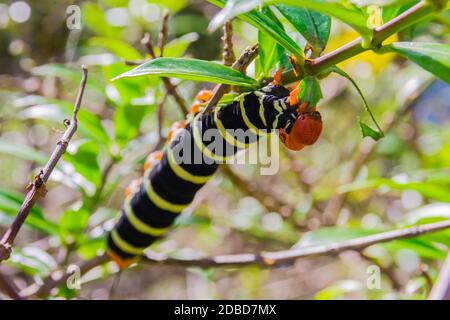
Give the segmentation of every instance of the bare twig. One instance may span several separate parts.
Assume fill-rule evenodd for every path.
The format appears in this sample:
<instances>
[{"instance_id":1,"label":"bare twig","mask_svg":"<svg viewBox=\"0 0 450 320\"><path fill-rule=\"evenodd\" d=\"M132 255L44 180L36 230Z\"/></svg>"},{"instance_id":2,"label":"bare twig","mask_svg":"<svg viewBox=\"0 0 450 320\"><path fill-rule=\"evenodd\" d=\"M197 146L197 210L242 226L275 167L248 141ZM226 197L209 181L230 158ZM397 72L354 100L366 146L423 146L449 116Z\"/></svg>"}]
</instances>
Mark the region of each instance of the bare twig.
<instances>
[{"instance_id":1,"label":"bare twig","mask_svg":"<svg viewBox=\"0 0 450 320\"><path fill-rule=\"evenodd\" d=\"M374 30L372 46L365 48L362 47L362 38L360 37L335 50L314 59L306 60L305 68L308 74L312 75L316 75L321 73L330 67L355 56L365 51L375 49L381 45L383 41L390 37L392 35L406 28L411 25L428 17L438 8L434 8L433 4L426 0L423 0L418 3L390 21ZM291 70L284 73L282 77L282 83L292 83L298 80L298 76ZM264 80L270 82L271 78Z\"/></svg>"},{"instance_id":2,"label":"bare twig","mask_svg":"<svg viewBox=\"0 0 450 320\"><path fill-rule=\"evenodd\" d=\"M46 165L35 178L31 184L20 209L17 216L10 227L7 229L0 242L0 262L9 258L13 242L30 211L33 207L38 198L46 196L46 183L50 175L67 148L70 141L77 129L77 114L80 108L87 80L87 69L84 65L82 68L82 78L75 104L72 119L65 122L68 126L62 137L57 144L57 145Z\"/></svg>"},{"instance_id":3,"label":"bare twig","mask_svg":"<svg viewBox=\"0 0 450 320\"><path fill-rule=\"evenodd\" d=\"M222 38L224 46L223 49L223 64L227 66L232 66L236 59L233 48L233 43L232 39L233 31L232 23L231 21L227 21L224 25L223 30L223 36Z\"/></svg>"},{"instance_id":4,"label":"bare twig","mask_svg":"<svg viewBox=\"0 0 450 320\"><path fill-rule=\"evenodd\" d=\"M175 85L173 84L169 78L161 77L162 80L168 93L174 98L180 110L183 114L185 117L188 113L188 109L184 100L178 92ZM141 42L145 47L148 52L153 59L157 58L154 49L149 33L146 33L141 41Z\"/></svg>"},{"instance_id":5,"label":"bare twig","mask_svg":"<svg viewBox=\"0 0 450 320\"><path fill-rule=\"evenodd\" d=\"M441 268L441 270L438 278L430 293L429 298L431 300L450 300L450 250L444 263Z\"/></svg>"},{"instance_id":6,"label":"bare twig","mask_svg":"<svg viewBox=\"0 0 450 320\"><path fill-rule=\"evenodd\" d=\"M34 284L26 288L20 292L20 296L24 298L28 298L32 296L45 297L49 295L53 288L55 288L67 282L67 281L71 274L67 273L65 269L59 269L55 271L42 282L45 283L41 286ZM107 255L102 255L94 258L90 260L83 262L80 266L80 274L84 274L90 270L98 266L103 264L108 261Z\"/></svg>"},{"instance_id":7,"label":"bare twig","mask_svg":"<svg viewBox=\"0 0 450 320\"><path fill-rule=\"evenodd\" d=\"M250 63L255 59L258 54L259 50L258 44L256 44L251 47L247 48L238 59L234 64L233 62L232 68L240 71L244 72ZM211 112L223 96L227 91L230 85L220 84L215 86L212 97L209 101L205 109L204 108L204 113L207 114Z\"/></svg>"},{"instance_id":8,"label":"bare twig","mask_svg":"<svg viewBox=\"0 0 450 320\"><path fill-rule=\"evenodd\" d=\"M20 300L23 299L20 295L18 289L12 280L7 278L4 274L0 272L0 290L10 297L11 298L16 300Z\"/></svg>"},{"instance_id":9,"label":"bare twig","mask_svg":"<svg viewBox=\"0 0 450 320\"><path fill-rule=\"evenodd\" d=\"M168 25L169 11L167 10L165 10L163 14L162 23L161 29L159 33L158 41L160 53L160 57L162 57L163 56L164 48L166 44L168 36Z\"/></svg>"},{"instance_id":10,"label":"bare twig","mask_svg":"<svg viewBox=\"0 0 450 320\"><path fill-rule=\"evenodd\" d=\"M225 165L220 167L222 173L226 175L237 188L247 195L251 196L258 200L268 211L278 212L287 208L286 212L287 211L292 211L292 205L286 202L282 199L273 194L270 194L261 188L257 183L253 183L245 179L231 169L229 165Z\"/></svg>"},{"instance_id":11,"label":"bare twig","mask_svg":"<svg viewBox=\"0 0 450 320\"><path fill-rule=\"evenodd\" d=\"M347 174L343 179L341 184L344 185L352 182L357 176L361 169L371 157L376 149L377 143L371 140L365 140L360 145L355 158L350 169ZM401 108L397 110L396 114L386 122L384 130L385 134L389 133L394 128L395 128L403 117L410 112L415 102L428 87L429 87L430 83L428 83L418 90L412 95L408 97L407 101L403 104ZM341 193L334 196L329 200L323 212L323 220L325 225L333 225L348 196L348 193Z\"/></svg>"},{"instance_id":12,"label":"bare twig","mask_svg":"<svg viewBox=\"0 0 450 320\"><path fill-rule=\"evenodd\" d=\"M340 242L294 249L272 252L249 253L229 255L223 255L199 259L194 259L186 260L169 257L154 253L145 253L144 261L151 263L171 264L185 266L196 266L207 267L214 266L247 265L259 265L268 267L292 262L299 258L315 257L315 256L336 254L348 250L361 250L372 245L396 240L416 237L423 234L434 232L450 228L450 219L444 221L414 226L408 228L389 231L363 237L347 240Z\"/></svg>"},{"instance_id":13,"label":"bare twig","mask_svg":"<svg viewBox=\"0 0 450 320\"><path fill-rule=\"evenodd\" d=\"M334 255L347 250L361 250L372 245L396 240L416 237L424 234L438 231L450 228L450 220L447 220L438 222L415 226L407 228L389 231L367 236L335 243L305 247L273 252L246 253L226 255L221 255L197 259L183 259L171 257L150 251L146 251L142 257L142 262L148 264L154 264L169 265L189 267L195 266L200 267L221 267L247 265L259 265L263 267L272 267L283 264L289 264L300 258L306 258L324 255ZM35 284L21 291L19 296L26 298L33 296L44 297L48 295L52 289L65 283L70 275L65 273L64 270L59 269L50 276L44 280L44 285L39 287ZM108 261L106 254L85 262L80 266L81 274L83 274L95 267L100 265Z\"/></svg>"}]
</instances>

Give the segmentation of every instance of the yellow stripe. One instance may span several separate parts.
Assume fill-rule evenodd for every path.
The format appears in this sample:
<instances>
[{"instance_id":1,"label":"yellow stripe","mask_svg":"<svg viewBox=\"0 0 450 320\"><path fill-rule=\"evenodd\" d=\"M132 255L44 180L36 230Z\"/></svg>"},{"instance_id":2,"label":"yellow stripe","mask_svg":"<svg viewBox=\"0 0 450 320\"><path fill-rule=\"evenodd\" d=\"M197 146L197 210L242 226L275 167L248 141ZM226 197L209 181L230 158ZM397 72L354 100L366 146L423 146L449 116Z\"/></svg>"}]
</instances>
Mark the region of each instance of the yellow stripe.
<instances>
[{"instance_id":1,"label":"yellow stripe","mask_svg":"<svg viewBox=\"0 0 450 320\"><path fill-rule=\"evenodd\" d=\"M282 107L279 105L279 101L275 101L274 103L274 107L278 113L282 113L283 111Z\"/></svg>"},{"instance_id":2,"label":"yellow stripe","mask_svg":"<svg viewBox=\"0 0 450 320\"><path fill-rule=\"evenodd\" d=\"M155 228L148 225L137 217L133 211L129 201L125 202L124 210L128 220L133 227L140 232L148 235L155 236L160 236L165 233L167 232L168 228Z\"/></svg>"},{"instance_id":3,"label":"yellow stripe","mask_svg":"<svg viewBox=\"0 0 450 320\"><path fill-rule=\"evenodd\" d=\"M275 118L275 119L272 125L272 128L275 129L278 127L278 119L281 114L280 112Z\"/></svg>"},{"instance_id":4,"label":"yellow stripe","mask_svg":"<svg viewBox=\"0 0 450 320\"><path fill-rule=\"evenodd\" d=\"M127 253L130 254L136 255L140 255L146 248L139 247L135 247L131 245L127 242L121 238L116 229L114 229L111 233L112 241L116 244L118 248Z\"/></svg>"},{"instance_id":5,"label":"yellow stripe","mask_svg":"<svg viewBox=\"0 0 450 320\"><path fill-rule=\"evenodd\" d=\"M166 152L168 160L169 165L173 172L180 178L186 181L196 184L203 184L207 182L213 175L207 176L197 176L190 173L177 164L171 149L167 148Z\"/></svg>"},{"instance_id":6,"label":"yellow stripe","mask_svg":"<svg viewBox=\"0 0 450 320\"><path fill-rule=\"evenodd\" d=\"M246 148L250 145L240 141L233 136L227 131L223 125L222 121L218 118L218 111L216 108L214 115L214 119L217 127L221 135L229 144L233 146L237 146L239 148Z\"/></svg>"},{"instance_id":7,"label":"yellow stripe","mask_svg":"<svg viewBox=\"0 0 450 320\"><path fill-rule=\"evenodd\" d=\"M219 156L214 153L208 148L204 145L198 125L198 120L197 120L201 114L199 113L193 120L193 129L194 141L198 149L205 155L212 160L225 163L227 161L227 157L225 156ZM231 158L232 156L228 157Z\"/></svg>"},{"instance_id":8,"label":"yellow stripe","mask_svg":"<svg viewBox=\"0 0 450 320\"><path fill-rule=\"evenodd\" d=\"M248 118L246 114L244 104L245 94L244 94L239 97L239 103L241 112L244 122L248 128L254 132L256 134L261 136L267 134L263 131L261 131L255 126L251 122Z\"/></svg>"},{"instance_id":9,"label":"yellow stripe","mask_svg":"<svg viewBox=\"0 0 450 320\"><path fill-rule=\"evenodd\" d=\"M264 98L264 93L257 91L255 91L255 93L258 97L259 103L259 115L264 125L267 127L267 123L264 112L265 111L263 102Z\"/></svg>"},{"instance_id":10,"label":"yellow stripe","mask_svg":"<svg viewBox=\"0 0 450 320\"><path fill-rule=\"evenodd\" d=\"M169 211L175 213L179 213L185 209L190 204L174 204L164 199L156 193L152 186L149 176L150 172L150 169L148 173L149 174L145 174L144 182L144 186L146 190L146 192L149 198L155 205L161 209Z\"/></svg>"}]
</instances>

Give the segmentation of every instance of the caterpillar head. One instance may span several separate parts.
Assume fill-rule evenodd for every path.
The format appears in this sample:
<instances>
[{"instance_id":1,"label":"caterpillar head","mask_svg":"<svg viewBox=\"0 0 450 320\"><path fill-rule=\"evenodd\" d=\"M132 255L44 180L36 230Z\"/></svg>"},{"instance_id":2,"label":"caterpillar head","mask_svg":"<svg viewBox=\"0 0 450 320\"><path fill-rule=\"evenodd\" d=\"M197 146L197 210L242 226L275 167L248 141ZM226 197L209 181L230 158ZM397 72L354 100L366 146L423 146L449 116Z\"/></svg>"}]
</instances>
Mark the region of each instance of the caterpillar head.
<instances>
[{"instance_id":1,"label":"caterpillar head","mask_svg":"<svg viewBox=\"0 0 450 320\"><path fill-rule=\"evenodd\" d=\"M301 150L305 146L311 145L315 143L320 136L322 129L322 121L320 113L317 111L310 111L306 112L303 112L299 114L293 125L292 124L280 129L279 132L279 136L283 143L288 149L296 151Z\"/></svg>"}]
</instances>

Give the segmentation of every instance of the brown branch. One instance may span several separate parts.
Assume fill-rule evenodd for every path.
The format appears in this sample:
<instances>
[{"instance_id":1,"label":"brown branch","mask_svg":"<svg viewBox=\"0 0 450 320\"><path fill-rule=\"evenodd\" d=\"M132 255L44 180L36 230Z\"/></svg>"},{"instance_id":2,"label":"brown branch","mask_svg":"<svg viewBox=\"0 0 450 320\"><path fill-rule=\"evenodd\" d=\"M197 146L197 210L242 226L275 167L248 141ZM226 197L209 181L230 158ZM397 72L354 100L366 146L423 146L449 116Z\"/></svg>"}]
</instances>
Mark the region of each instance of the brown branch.
<instances>
[{"instance_id":1,"label":"brown branch","mask_svg":"<svg viewBox=\"0 0 450 320\"><path fill-rule=\"evenodd\" d=\"M51 293L52 289L60 286L66 283L71 274L67 273L65 269L61 269L56 270L43 281L44 284L41 286L34 284L24 289L20 293L21 298L29 298L33 296L42 297L46 297ZM80 275L84 274L90 270L109 261L108 257L106 255L102 255L94 258L90 260L83 262L80 266Z\"/></svg>"},{"instance_id":2,"label":"brown branch","mask_svg":"<svg viewBox=\"0 0 450 320\"><path fill-rule=\"evenodd\" d=\"M313 75L318 75L330 67L355 56L363 52L379 47L382 43L386 39L411 25L428 17L436 10L441 8L435 8L429 1L423 0L418 3L390 21L374 30L372 46L365 48L362 47L362 38L360 37L335 50L314 59L306 60L305 68L308 74ZM286 84L295 82L299 79L292 70L282 74L282 82ZM268 82L272 81L272 78L268 78L263 81Z\"/></svg>"},{"instance_id":3,"label":"brown branch","mask_svg":"<svg viewBox=\"0 0 450 320\"><path fill-rule=\"evenodd\" d=\"M66 121L67 128L52 154L46 165L35 178L29 187L29 188L18 214L12 224L7 230L0 241L0 262L8 259L11 253L12 245L19 231L38 198L46 196L46 183L50 175L67 148L70 141L77 129L77 114L80 108L86 84L88 71L86 67L82 65L82 77L74 108L72 119Z\"/></svg>"},{"instance_id":4,"label":"brown branch","mask_svg":"<svg viewBox=\"0 0 450 320\"><path fill-rule=\"evenodd\" d=\"M249 265L258 265L266 267L270 267L276 265L290 263L300 258L314 257L322 255L333 255L348 250L361 250L372 245L396 240L412 238L417 236L450 228L450 219L444 221L414 226L407 228L388 231L376 234L331 244L317 245L301 248L272 252L248 253L229 255L222 255L198 259L189 259L185 260L154 253L145 253L143 261L149 263L169 264L183 266L217 267L224 266Z\"/></svg>"},{"instance_id":5,"label":"brown branch","mask_svg":"<svg viewBox=\"0 0 450 320\"><path fill-rule=\"evenodd\" d=\"M18 289L12 280L12 279L7 278L4 274L0 272L0 290L10 297L11 298L16 300L20 300L24 299L20 296Z\"/></svg>"},{"instance_id":6,"label":"brown branch","mask_svg":"<svg viewBox=\"0 0 450 320\"><path fill-rule=\"evenodd\" d=\"M237 60L233 63L232 68L241 71L239 72L244 72L250 63L255 59L258 54L259 50L258 44L256 44L251 47L247 48ZM216 85L213 91L213 95L203 112L207 114L211 112L220 100L224 94L228 91L229 85L224 84Z\"/></svg>"},{"instance_id":7,"label":"brown branch","mask_svg":"<svg viewBox=\"0 0 450 320\"><path fill-rule=\"evenodd\" d=\"M175 85L172 83L170 79L165 77L161 77L162 80L167 92L173 97L179 107L180 111L182 112L185 117L189 112L185 101L184 100L178 92ZM146 33L141 41L142 45L143 44L147 51L153 59L157 58L154 49L149 33Z\"/></svg>"},{"instance_id":8,"label":"brown branch","mask_svg":"<svg viewBox=\"0 0 450 320\"><path fill-rule=\"evenodd\" d=\"M365 140L360 145L355 158L348 173L343 179L341 183L343 185L350 183L356 178L361 169L370 159L376 149L377 143L372 140ZM395 128L403 117L410 112L415 102L428 87L432 83L426 83L423 87L416 91L413 95L409 96L407 100L397 112L394 116L387 120L384 130L385 134L389 133L394 128ZM344 204L349 193L341 193L334 196L329 200L323 212L323 221L325 225L334 225L338 215Z\"/></svg>"},{"instance_id":9,"label":"brown branch","mask_svg":"<svg viewBox=\"0 0 450 320\"><path fill-rule=\"evenodd\" d=\"M163 57L164 48L166 44L168 36L168 25L169 11L167 10L165 10L163 14L162 24L160 32L159 31L158 41L160 53L160 57Z\"/></svg>"},{"instance_id":10,"label":"brown branch","mask_svg":"<svg viewBox=\"0 0 450 320\"><path fill-rule=\"evenodd\" d=\"M287 208L292 212L292 205L286 202L282 199L276 195L270 194L264 190L256 183L245 179L231 169L229 165L224 165L220 167L222 173L228 177L235 186L245 194L253 197L259 201L268 211L279 212L281 208Z\"/></svg>"},{"instance_id":11,"label":"brown branch","mask_svg":"<svg viewBox=\"0 0 450 320\"><path fill-rule=\"evenodd\" d=\"M376 244L402 239L412 238L417 236L450 228L450 220L414 226L408 228L393 230L372 235L330 244L318 245L295 249L291 249L273 252L246 253L226 255L221 255L197 259L183 259L171 257L150 251L146 251L141 258L142 263L180 266L189 267L195 266L200 267L222 267L248 265L259 265L263 267L273 267L282 264L289 264L300 258L306 258L324 255L334 255L347 250L361 250L370 246ZM44 285L39 287L35 284L21 291L20 296L24 298L28 298L32 296L45 297L50 293L52 289L65 283L70 275L64 272L64 270L59 269L43 281ZM109 261L105 254L83 263L80 267L81 274L85 273L93 268Z\"/></svg>"},{"instance_id":12,"label":"brown branch","mask_svg":"<svg viewBox=\"0 0 450 320\"><path fill-rule=\"evenodd\" d=\"M228 21L224 24L223 29L223 35L222 40L224 45L223 50L223 64L226 66L232 66L236 59L233 48L233 43L232 38L233 32L232 21Z\"/></svg>"},{"instance_id":13,"label":"brown branch","mask_svg":"<svg viewBox=\"0 0 450 320\"><path fill-rule=\"evenodd\" d=\"M429 300L450 300L450 250L444 263L441 268L438 279L433 287L429 296Z\"/></svg>"}]
</instances>

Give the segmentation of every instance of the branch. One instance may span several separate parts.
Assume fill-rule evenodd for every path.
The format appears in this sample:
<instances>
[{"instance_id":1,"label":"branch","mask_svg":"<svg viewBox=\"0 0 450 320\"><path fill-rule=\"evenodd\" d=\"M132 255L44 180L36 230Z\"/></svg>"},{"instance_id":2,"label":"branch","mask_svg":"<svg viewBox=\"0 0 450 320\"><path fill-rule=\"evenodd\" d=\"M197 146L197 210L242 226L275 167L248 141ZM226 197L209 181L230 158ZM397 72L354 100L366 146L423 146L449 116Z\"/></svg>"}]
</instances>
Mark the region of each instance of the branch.
<instances>
[{"instance_id":1,"label":"branch","mask_svg":"<svg viewBox=\"0 0 450 320\"><path fill-rule=\"evenodd\" d=\"M162 80L165 86L166 90L175 100L180 110L183 114L185 116L189 113L188 109L184 100L178 92L175 85L173 84L172 83L170 79L165 77L161 77ZM155 55L154 49L149 33L146 33L141 41L141 42L145 47L150 55L153 59L157 58L156 53ZM163 52L161 49L161 53Z\"/></svg>"},{"instance_id":2,"label":"branch","mask_svg":"<svg viewBox=\"0 0 450 320\"><path fill-rule=\"evenodd\" d=\"M167 10L165 10L163 14L162 24L161 29L159 33L158 41L160 52L160 57L163 57L164 48L166 44L168 35L168 25L169 11Z\"/></svg>"},{"instance_id":3,"label":"branch","mask_svg":"<svg viewBox=\"0 0 450 320\"><path fill-rule=\"evenodd\" d=\"M11 298L17 300L19 300L24 299L18 294L18 289L12 280L0 272L0 290L10 297Z\"/></svg>"},{"instance_id":4,"label":"branch","mask_svg":"<svg viewBox=\"0 0 450 320\"><path fill-rule=\"evenodd\" d=\"M385 24L375 29L373 37L372 46L368 48L362 48L362 38L360 37L339 48L320 57L311 60L307 60L305 68L307 73L311 75L317 75L324 71L330 67L355 56L365 51L374 49L381 46L382 42L394 34L427 17L432 14L435 9L433 5L428 2L430 1L423 0ZM282 83L291 83L296 81L297 77L292 70L283 74L282 79ZM270 81L273 79L269 78L264 81Z\"/></svg>"},{"instance_id":5,"label":"branch","mask_svg":"<svg viewBox=\"0 0 450 320\"><path fill-rule=\"evenodd\" d=\"M431 300L450 300L450 250L448 255L442 267L437 280L430 293L429 298Z\"/></svg>"},{"instance_id":6,"label":"branch","mask_svg":"<svg viewBox=\"0 0 450 320\"><path fill-rule=\"evenodd\" d=\"M242 177L234 171L227 165L225 165L220 167L222 173L226 175L231 181L234 185L244 193L258 200L268 211L273 212L278 212L282 211L285 207L290 214L293 210L293 206L274 194L270 194L264 190L258 184L253 181L250 181Z\"/></svg>"},{"instance_id":7,"label":"branch","mask_svg":"<svg viewBox=\"0 0 450 320\"><path fill-rule=\"evenodd\" d=\"M229 255L222 255L199 259L193 259L187 260L169 257L155 253L145 253L143 261L149 263L169 264L173 265L188 266L211 267L249 265L258 265L266 267L271 267L276 265L290 263L299 258L315 257L315 256L336 254L348 250L361 250L372 245L396 240L416 237L423 234L434 232L450 228L450 219L444 221L414 226L408 228L389 231L367 236L335 243L311 246L302 248L271 252L249 253Z\"/></svg>"},{"instance_id":8,"label":"branch","mask_svg":"<svg viewBox=\"0 0 450 320\"><path fill-rule=\"evenodd\" d=\"M67 273L65 269L57 269L42 282L45 283L41 286L34 284L26 288L19 293L22 298L29 298L33 296L41 297L45 297L49 295L53 288L58 287L63 284L66 283L71 274ZM82 275L94 268L105 263L109 261L109 259L106 255L102 255L94 258L90 260L83 262L80 266L80 274Z\"/></svg>"},{"instance_id":9,"label":"branch","mask_svg":"<svg viewBox=\"0 0 450 320\"><path fill-rule=\"evenodd\" d=\"M232 66L236 59L233 48L233 44L232 40L233 30L232 23L231 21L227 21L224 25L223 30L224 33L222 39L224 45L223 50L223 64L226 66Z\"/></svg>"},{"instance_id":10,"label":"branch","mask_svg":"<svg viewBox=\"0 0 450 320\"><path fill-rule=\"evenodd\" d=\"M416 237L423 234L434 232L450 228L450 220L415 226L403 229L393 230L372 235L330 244L318 245L302 248L271 252L249 253L226 255L220 255L211 257L196 259L183 259L171 257L150 251L146 251L142 257L141 263L152 264L170 265L188 267L222 267L252 265L259 265L263 267L272 267L283 264L289 264L300 258L306 258L324 255L334 255L346 250L361 250L372 245L396 240ZM19 293L22 298L28 298L32 296L44 297L48 295L52 289L65 283L70 275L59 268L44 280L44 285L40 287L34 284ZM80 267L81 275L97 266L101 265L109 261L105 254L83 263Z\"/></svg>"},{"instance_id":11,"label":"branch","mask_svg":"<svg viewBox=\"0 0 450 320\"><path fill-rule=\"evenodd\" d=\"M341 186L350 183L355 179L362 168L372 156L378 144L374 141L370 140L365 140L360 145L357 154L347 175L342 179ZM402 118L408 113L409 113L417 100L426 90L430 86L432 82L428 82L416 91L415 94L409 96L407 100L391 119L386 122L384 130L385 134L389 133L394 128L395 128ZM347 198L348 193L340 193L332 197L328 202L323 212L322 219L326 225L334 225L337 217Z\"/></svg>"},{"instance_id":12,"label":"branch","mask_svg":"<svg viewBox=\"0 0 450 320\"><path fill-rule=\"evenodd\" d=\"M72 119L71 121L67 120L65 122L68 126L62 137L58 142L56 147L46 165L35 178L30 186L17 216L10 227L7 230L0 241L0 262L8 259L11 253L12 245L19 231L38 198L46 196L46 183L50 175L67 148L70 141L77 129L77 114L80 108L86 84L88 71L86 67L82 65L82 77L74 108Z\"/></svg>"},{"instance_id":13,"label":"branch","mask_svg":"<svg viewBox=\"0 0 450 320\"><path fill-rule=\"evenodd\" d=\"M258 44L256 44L251 47L247 48L238 59L238 60L233 63L232 68L241 71L239 72L244 72L250 63L255 59L258 54L259 50ZM212 97L209 101L204 111L205 114L210 113L221 99L223 95L228 91L229 85L224 84L220 84L215 86Z\"/></svg>"}]
</instances>

